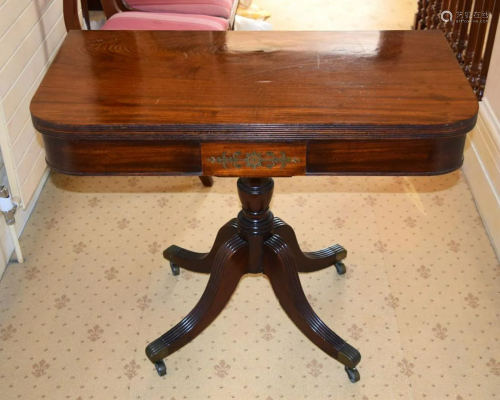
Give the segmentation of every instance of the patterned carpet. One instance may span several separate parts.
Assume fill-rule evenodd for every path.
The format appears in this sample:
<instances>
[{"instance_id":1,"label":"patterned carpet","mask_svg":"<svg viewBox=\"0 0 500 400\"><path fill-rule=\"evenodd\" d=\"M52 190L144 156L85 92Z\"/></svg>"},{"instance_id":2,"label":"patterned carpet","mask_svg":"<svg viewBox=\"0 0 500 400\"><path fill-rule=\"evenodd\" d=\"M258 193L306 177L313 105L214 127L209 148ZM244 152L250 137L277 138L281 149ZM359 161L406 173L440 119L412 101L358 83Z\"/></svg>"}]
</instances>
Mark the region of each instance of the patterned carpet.
<instances>
[{"instance_id":1,"label":"patterned carpet","mask_svg":"<svg viewBox=\"0 0 500 400\"><path fill-rule=\"evenodd\" d=\"M342 0L309 0L305 1L291 0L254 0L255 4L271 13L271 17L267 21L271 23L274 30L376 30L380 29L387 30L410 30L417 7L417 0L352 0L348 1Z\"/></svg>"},{"instance_id":2,"label":"patterned carpet","mask_svg":"<svg viewBox=\"0 0 500 400\"><path fill-rule=\"evenodd\" d=\"M217 179L213 188L203 188L197 178L74 178L52 174L21 239L27 263L9 265L0 284L0 379L1 399L100 400L164 399L171 400L234 399L262 400L297 399L453 399L497 399L500 385L500 269L463 176L458 172L441 177L419 178L312 177L277 179L272 211L295 228L304 251L339 243L348 248L347 274L339 277L333 268L300 276L305 292L321 318L362 353L361 382L350 384L341 365L318 349L297 330L280 307L265 276L244 277L228 307L201 336L166 360L168 376L160 378L143 352L147 344L179 321L197 303L207 281L207 276L183 271L175 278L160 251L173 243L199 251L209 250L217 229L239 211L234 179Z\"/></svg>"}]
</instances>

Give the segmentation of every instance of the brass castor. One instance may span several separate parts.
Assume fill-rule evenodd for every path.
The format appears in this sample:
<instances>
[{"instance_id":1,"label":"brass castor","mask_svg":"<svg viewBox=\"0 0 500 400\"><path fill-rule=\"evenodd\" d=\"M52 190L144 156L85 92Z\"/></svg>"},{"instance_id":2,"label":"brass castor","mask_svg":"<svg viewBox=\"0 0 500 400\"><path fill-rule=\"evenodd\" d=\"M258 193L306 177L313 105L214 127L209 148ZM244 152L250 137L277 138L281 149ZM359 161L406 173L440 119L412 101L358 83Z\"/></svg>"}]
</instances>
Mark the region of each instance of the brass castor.
<instances>
[{"instance_id":1,"label":"brass castor","mask_svg":"<svg viewBox=\"0 0 500 400\"><path fill-rule=\"evenodd\" d=\"M178 276L180 273L180 267L175 264L172 262L170 262L171 269L174 276Z\"/></svg>"},{"instance_id":2,"label":"brass castor","mask_svg":"<svg viewBox=\"0 0 500 400\"><path fill-rule=\"evenodd\" d=\"M157 372L159 376L164 376L168 373L167 372L166 366L163 360L159 361L154 363Z\"/></svg>"},{"instance_id":3,"label":"brass castor","mask_svg":"<svg viewBox=\"0 0 500 400\"><path fill-rule=\"evenodd\" d=\"M354 383L358 382L360 379L360 375L359 371L355 368L349 369L351 368L345 367L345 370L351 382Z\"/></svg>"},{"instance_id":4,"label":"brass castor","mask_svg":"<svg viewBox=\"0 0 500 400\"><path fill-rule=\"evenodd\" d=\"M338 262L334 264L338 274L340 275L344 275L346 272L346 267L344 263L342 262Z\"/></svg>"}]
</instances>

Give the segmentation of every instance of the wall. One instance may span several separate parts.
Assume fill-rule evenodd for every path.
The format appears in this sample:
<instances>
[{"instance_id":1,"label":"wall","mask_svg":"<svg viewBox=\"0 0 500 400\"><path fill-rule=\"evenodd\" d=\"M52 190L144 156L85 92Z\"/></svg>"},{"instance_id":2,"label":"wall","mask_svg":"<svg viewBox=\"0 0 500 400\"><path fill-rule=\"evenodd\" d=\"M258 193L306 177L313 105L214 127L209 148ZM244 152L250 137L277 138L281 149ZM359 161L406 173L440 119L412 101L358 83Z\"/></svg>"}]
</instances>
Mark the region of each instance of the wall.
<instances>
[{"instance_id":1,"label":"wall","mask_svg":"<svg viewBox=\"0 0 500 400\"><path fill-rule=\"evenodd\" d=\"M495 37L495 48L494 46L490 68L487 86L485 92L485 96L491 108L497 119L497 121L500 120L500 26Z\"/></svg>"},{"instance_id":2,"label":"wall","mask_svg":"<svg viewBox=\"0 0 500 400\"><path fill-rule=\"evenodd\" d=\"M35 130L30 120L29 104L32 97L66 34L62 14L62 0L0 0L0 143L10 188L13 195L21 198L23 210L19 212L17 226L19 234L28 218L47 175L42 141L40 136ZM0 274L3 270L4 261L13 252L4 219L0 223Z\"/></svg>"},{"instance_id":3,"label":"wall","mask_svg":"<svg viewBox=\"0 0 500 400\"><path fill-rule=\"evenodd\" d=\"M465 154L464 171L484 223L497 254L500 259L500 28L496 35L492 58L484 97L480 105L480 112L477 126L468 136L468 141Z\"/></svg>"}]
</instances>

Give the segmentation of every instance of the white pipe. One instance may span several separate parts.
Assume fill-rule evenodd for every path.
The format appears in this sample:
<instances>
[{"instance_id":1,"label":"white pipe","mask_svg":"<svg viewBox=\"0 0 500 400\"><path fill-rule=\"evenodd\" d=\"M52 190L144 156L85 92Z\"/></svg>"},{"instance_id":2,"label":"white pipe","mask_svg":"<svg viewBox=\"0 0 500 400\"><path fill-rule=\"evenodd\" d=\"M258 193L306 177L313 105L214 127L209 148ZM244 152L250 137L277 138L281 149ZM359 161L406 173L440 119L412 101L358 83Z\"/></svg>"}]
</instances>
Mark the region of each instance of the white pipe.
<instances>
[{"instance_id":1,"label":"white pipe","mask_svg":"<svg viewBox=\"0 0 500 400\"><path fill-rule=\"evenodd\" d=\"M9 225L10 230L15 249L15 251L17 258L18 263L24 263L24 259L23 256L18 237L15 225Z\"/></svg>"},{"instance_id":2,"label":"white pipe","mask_svg":"<svg viewBox=\"0 0 500 400\"><path fill-rule=\"evenodd\" d=\"M15 214L18 208L18 203L14 203L12 198L10 195L8 188L4 186L0 186L0 211L3 215L7 224L9 227L11 234L18 262L23 263L24 261L16 229L15 228Z\"/></svg>"}]
</instances>

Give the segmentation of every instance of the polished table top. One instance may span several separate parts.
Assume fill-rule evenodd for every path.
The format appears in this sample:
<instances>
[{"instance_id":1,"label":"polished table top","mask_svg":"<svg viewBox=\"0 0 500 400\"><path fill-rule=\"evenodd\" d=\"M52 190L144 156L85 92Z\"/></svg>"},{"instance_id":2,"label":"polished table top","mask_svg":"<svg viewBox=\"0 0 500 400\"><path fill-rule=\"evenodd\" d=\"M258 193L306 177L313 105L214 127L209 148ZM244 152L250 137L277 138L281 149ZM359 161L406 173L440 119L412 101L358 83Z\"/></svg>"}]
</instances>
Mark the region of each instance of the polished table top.
<instances>
[{"instance_id":1,"label":"polished table top","mask_svg":"<svg viewBox=\"0 0 500 400\"><path fill-rule=\"evenodd\" d=\"M286 176L310 174L432 174L449 172L461 166L465 136L475 125L479 105L441 31L297 32L211 32L71 31L33 99L31 109L34 124L44 137L48 164L63 173L99 175L127 174L156 175L200 174L226 176Z\"/></svg>"}]
</instances>

